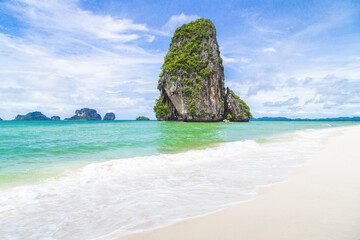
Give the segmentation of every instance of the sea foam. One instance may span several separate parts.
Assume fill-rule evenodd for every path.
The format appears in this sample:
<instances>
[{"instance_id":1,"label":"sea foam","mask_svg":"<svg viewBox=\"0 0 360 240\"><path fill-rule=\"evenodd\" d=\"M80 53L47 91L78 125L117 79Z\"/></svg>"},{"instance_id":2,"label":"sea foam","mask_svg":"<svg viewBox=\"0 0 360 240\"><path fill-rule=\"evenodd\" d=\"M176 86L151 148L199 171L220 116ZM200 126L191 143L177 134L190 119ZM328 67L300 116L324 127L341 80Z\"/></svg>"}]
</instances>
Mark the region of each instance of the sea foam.
<instances>
[{"instance_id":1,"label":"sea foam","mask_svg":"<svg viewBox=\"0 0 360 240\"><path fill-rule=\"evenodd\" d=\"M0 192L0 239L60 239L113 239L125 234L171 224L179 220L209 213L241 201L249 200L255 197L259 187L285 180L291 169L302 164L313 154L321 148L328 137L340 132L342 128L304 130L282 135L265 141L252 140L224 143L212 148L188 151L183 153L158 155L115 160L90 164L78 170L70 172L60 177L51 178L38 184L16 187Z\"/></svg>"}]
</instances>

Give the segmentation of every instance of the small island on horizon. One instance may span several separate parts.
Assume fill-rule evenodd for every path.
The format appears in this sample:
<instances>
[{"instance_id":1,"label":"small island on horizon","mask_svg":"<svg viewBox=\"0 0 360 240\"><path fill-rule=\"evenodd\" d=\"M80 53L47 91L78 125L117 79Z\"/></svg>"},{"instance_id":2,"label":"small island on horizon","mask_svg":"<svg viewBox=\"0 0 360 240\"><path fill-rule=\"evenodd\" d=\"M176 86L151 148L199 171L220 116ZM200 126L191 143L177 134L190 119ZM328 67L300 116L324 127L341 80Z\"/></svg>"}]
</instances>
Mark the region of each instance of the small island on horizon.
<instances>
[{"instance_id":1,"label":"small island on horizon","mask_svg":"<svg viewBox=\"0 0 360 240\"><path fill-rule=\"evenodd\" d=\"M137 120L151 120L147 117L143 116L140 116L135 119Z\"/></svg>"},{"instance_id":2,"label":"small island on horizon","mask_svg":"<svg viewBox=\"0 0 360 240\"><path fill-rule=\"evenodd\" d=\"M74 116L71 118L78 118L76 119L66 118L63 120L61 120L60 116L53 116L50 118L46 116L39 111L31 112L25 115L18 115L11 121L70 121L88 121L99 120L89 115L91 114L86 113L88 108L83 108L85 109L77 110L79 115L83 114L80 118L80 116L76 117ZM260 117L256 118L254 117L249 121L360 121L360 116L356 116L350 117L343 116L339 117L319 118L298 118L276 117ZM107 113L102 120L115 120L115 113ZM140 116L135 119L138 120L150 120L148 117ZM97 113L93 108L88 110L93 110ZM0 121L4 121L1 117ZM124 120L129 121L130 120Z\"/></svg>"}]
</instances>

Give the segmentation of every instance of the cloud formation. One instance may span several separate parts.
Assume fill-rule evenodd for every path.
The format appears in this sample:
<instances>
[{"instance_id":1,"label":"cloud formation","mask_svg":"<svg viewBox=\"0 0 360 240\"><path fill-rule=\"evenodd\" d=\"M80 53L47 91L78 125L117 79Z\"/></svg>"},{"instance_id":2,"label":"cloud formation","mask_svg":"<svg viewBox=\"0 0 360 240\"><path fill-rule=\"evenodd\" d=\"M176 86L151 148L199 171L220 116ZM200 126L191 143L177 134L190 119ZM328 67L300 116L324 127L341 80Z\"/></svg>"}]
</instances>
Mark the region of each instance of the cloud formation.
<instances>
[{"instance_id":1,"label":"cloud formation","mask_svg":"<svg viewBox=\"0 0 360 240\"><path fill-rule=\"evenodd\" d=\"M49 115L60 114L64 117L71 116L76 108L91 107L98 109L101 114L111 110L119 113L127 109L142 106L138 111L148 114L152 112L149 98L144 97L137 89L157 88L152 74L159 72L158 67L162 60L162 53L150 51L141 47L141 43L151 40L149 30L145 24L138 24L128 19L119 19L106 15L98 15L88 11L82 10L77 6L77 1L37 1L24 0L6 3L6 7L20 21L29 26L21 36L16 36L0 33L1 50L0 61L0 73L1 79L0 94L0 111L7 113L6 118L11 119L18 113L24 114L28 111L40 110ZM111 93L120 89L124 91L120 94ZM128 118L120 115L119 118Z\"/></svg>"},{"instance_id":2,"label":"cloud formation","mask_svg":"<svg viewBox=\"0 0 360 240\"><path fill-rule=\"evenodd\" d=\"M277 52L275 48L271 47L263 49L263 53L264 52L276 53Z\"/></svg>"},{"instance_id":3,"label":"cloud formation","mask_svg":"<svg viewBox=\"0 0 360 240\"><path fill-rule=\"evenodd\" d=\"M171 16L169 20L163 27L164 30L169 33L172 32L178 27L186 23L188 23L197 19L200 18L198 15L187 15L183 13L180 14Z\"/></svg>"},{"instance_id":4,"label":"cloud formation","mask_svg":"<svg viewBox=\"0 0 360 240\"><path fill-rule=\"evenodd\" d=\"M340 4L327 4L322 12L301 23L297 22L296 18L287 18L280 14L266 19L266 14L247 10L241 14L243 22L241 36L234 34L232 38L241 43L236 45L229 39L224 40L223 48L226 56L230 55L234 61L226 62L225 68L230 66L233 71L227 74L227 84L240 94L250 105L254 116L317 117L353 115L360 106L358 95L356 92L360 92L360 63L358 59L360 53L359 48L354 45L354 35L349 35L348 32L356 33L356 18L360 16L360 10L346 3ZM247 62L238 61L242 56L252 60ZM346 29L347 34L340 33ZM304 15L303 11L296 15Z\"/></svg>"},{"instance_id":5,"label":"cloud formation","mask_svg":"<svg viewBox=\"0 0 360 240\"><path fill-rule=\"evenodd\" d=\"M264 106L273 107L291 106L292 106L298 103L299 102L299 98L297 97L292 97L294 98L290 98L282 101L270 102L264 102L263 104Z\"/></svg>"},{"instance_id":6,"label":"cloud formation","mask_svg":"<svg viewBox=\"0 0 360 240\"><path fill-rule=\"evenodd\" d=\"M133 119L138 115L146 115L154 118L153 108L154 100L159 95L156 85L161 66L174 30L183 24L201 17L210 18L215 24L221 52L224 61L226 84L248 103L254 116L323 117L350 116L359 112L360 57L358 20L360 16L360 5L352 2L317 1L310 3L302 3L295 9L292 3L284 3L279 6L257 5L247 1L241 2L204 4L200 1L177 4L166 2L144 4L140 10L136 2L97 2L77 0L5 0L0 3L1 20L0 25L0 118L13 119L16 114L39 110L48 115L72 116L76 109L83 107L96 108L102 115L109 111L114 111L119 119Z\"/></svg>"}]
</instances>

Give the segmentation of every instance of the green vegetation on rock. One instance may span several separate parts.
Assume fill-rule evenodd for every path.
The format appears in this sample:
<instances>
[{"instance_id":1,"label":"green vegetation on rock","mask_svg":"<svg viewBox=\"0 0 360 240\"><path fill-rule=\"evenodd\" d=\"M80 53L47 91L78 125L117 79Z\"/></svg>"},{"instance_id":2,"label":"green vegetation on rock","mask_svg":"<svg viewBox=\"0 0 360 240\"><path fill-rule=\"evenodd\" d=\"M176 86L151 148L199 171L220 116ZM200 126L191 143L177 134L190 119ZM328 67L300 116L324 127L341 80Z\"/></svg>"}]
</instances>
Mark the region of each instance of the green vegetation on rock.
<instances>
[{"instance_id":1,"label":"green vegetation on rock","mask_svg":"<svg viewBox=\"0 0 360 240\"><path fill-rule=\"evenodd\" d=\"M172 83L178 83L181 87L181 93L184 99L184 101L190 115L200 114L198 107L195 103L199 100L199 90L205 87L204 81L208 81L209 77L217 71L213 68L215 60L212 47L209 43L211 38L215 39L216 33L215 27L211 21L206 19L199 19L195 21L181 26L175 32L171 42L169 51L165 57L161 73L159 77L158 89L161 89L164 76ZM160 111L158 116L162 118L166 117L164 111ZM218 48L216 40L215 41L216 47ZM220 63L222 60L219 54Z\"/></svg>"},{"instance_id":2,"label":"green vegetation on rock","mask_svg":"<svg viewBox=\"0 0 360 240\"><path fill-rule=\"evenodd\" d=\"M31 112L25 115L17 115L15 119L14 120L18 121L22 121L37 120L35 121L44 120L49 120L51 119L47 117L40 112L36 111L37 112Z\"/></svg>"},{"instance_id":3,"label":"green vegetation on rock","mask_svg":"<svg viewBox=\"0 0 360 240\"><path fill-rule=\"evenodd\" d=\"M224 118L228 120L232 119L232 115L230 113L227 112L224 114Z\"/></svg>"},{"instance_id":4,"label":"green vegetation on rock","mask_svg":"<svg viewBox=\"0 0 360 240\"><path fill-rule=\"evenodd\" d=\"M159 97L155 102L154 111L156 115L157 118L159 119L163 118L163 119L167 118L169 114L168 107L168 103L166 100L165 104L162 104L161 99L161 97Z\"/></svg>"},{"instance_id":5,"label":"green vegetation on rock","mask_svg":"<svg viewBox=\"0 0 360 240\"><path fill-rule=\"evenodd\" d=\"M225 92L224 83L225 79L223 66L218 44L216 38L216 30L213 23L207 19L198 19L176 29L171 41L168 53L165 57L161 72L159 76L158 85L160 92L160 97L156 100L154 108L155 113L158 120L202 121L207 122L221 121L225 118L234 121L240 121L245 122L250 120L247 116L251 117L249 107L239 98L234 94L237 98L230 95L230 91Z\"/></svg>"},{"instance_id":6,"label":"green vegetation on rock","mask_svg":"<svg viewBox=\"0 0 360 240\"><path fill-rule=\"evenodd\" d=\"M248 105L238 96L231 90L231 93L233 96L240 104L241 105L244 112L249 119L253 117L251 113L250 114L250 109ZM238 113L238 117L241 118L242 116L241 112L239 115Z\"/></svg>"},{"instance_id":7,"label":"green vegetation on rock","mask_svg":"<svg viewBox=\"0 0 360 240\"><path fill-rule=\"evenodd\" d=\"M215 27L211 21L207 19L199 19L195 21L177 28L172 39L169 51L165 58L164 63L162 67L163 71L160 75L160 79L164 73L168 74L176 78L176 75L187 75L191 78L196 78L198 74L203 77L209 77L211 69L206 69L210 59L213 58L212 52L204 39L207 39L216 35ZM201 60L200 55L205 48L208 53L208 57L205 61Z\"/></svg>"},{"instance_id":8,"label":"green vegetation on rock","mask_svg":"<svg viewBox=\"0 0 360 240\"><path fill-rule=\"evenodd\" d=\"M96 110L88 108L84 108L80 110L76 110L74 116L70 118L66 118L65 120L97 120L101 120L101 116L98 114Z\"/></svg>"}]
</instances>

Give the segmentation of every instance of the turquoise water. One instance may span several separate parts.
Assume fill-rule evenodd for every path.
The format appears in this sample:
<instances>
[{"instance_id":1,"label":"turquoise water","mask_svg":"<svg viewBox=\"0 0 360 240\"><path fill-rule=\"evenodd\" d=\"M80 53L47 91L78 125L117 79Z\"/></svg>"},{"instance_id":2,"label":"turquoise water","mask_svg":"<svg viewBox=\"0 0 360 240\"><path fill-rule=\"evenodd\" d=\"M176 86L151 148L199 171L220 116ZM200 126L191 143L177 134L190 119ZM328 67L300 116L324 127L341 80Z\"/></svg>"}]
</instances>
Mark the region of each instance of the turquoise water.
<instances>
[{"instance_id":1,"label":"turquoise water","mask_svg":"<svg viewBox=\"0 0 360 240\"><path fill-rule=\"evenodd\" d=\"M195 123L144 121L82 122L25 122L3 121L0 124L0 239L19 239L37 240L41 239L62 240L89 239L115 239L126 234L171 224L180 220L209 213L238 202L253 199L256 195L259 187L285 180L293 167L299 166L323 147L326 140L360 123L356 122L286 121L288 122L258 121L246 123Z\"/></svg>"},{"instance_id":2,"label":"turquoise water","mask_svg":"<svg viewBox=\"0 0 360 240\"><path fill-rule=\"evenodd\" d=\"M173 122L143 121L122 121L104 122L100 121L88 122L75 122L63 121L29 122L1 121L0 126L0 187L11 186L38 181L48 177L62 173L70 168L83 166L85 164L122 158L180 152L195 149L207 147L217 143L242 140L266 138L278 134L297 130L313 128L313 129L353 125L357 122L346 122L294 121L284 122L256 121L248 123L195 123Z\"/></svg>"}]
</instances>

